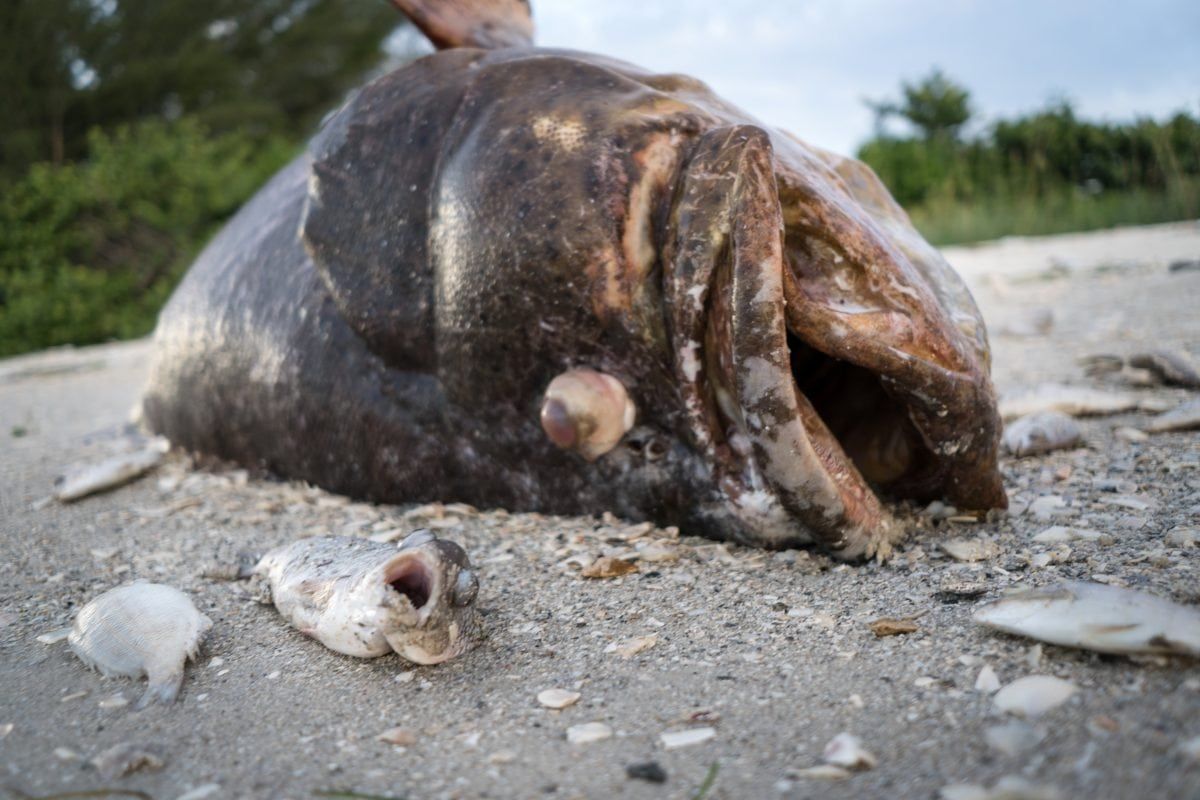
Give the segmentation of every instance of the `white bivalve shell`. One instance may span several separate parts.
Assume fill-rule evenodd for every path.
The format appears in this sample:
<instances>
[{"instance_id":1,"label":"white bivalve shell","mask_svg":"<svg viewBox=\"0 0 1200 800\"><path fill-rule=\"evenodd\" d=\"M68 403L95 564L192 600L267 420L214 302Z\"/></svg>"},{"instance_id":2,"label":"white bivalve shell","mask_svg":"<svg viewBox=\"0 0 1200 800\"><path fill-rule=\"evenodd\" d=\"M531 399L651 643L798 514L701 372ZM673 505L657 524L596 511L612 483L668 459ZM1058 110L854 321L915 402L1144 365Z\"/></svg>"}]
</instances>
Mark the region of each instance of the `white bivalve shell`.
<instances>
[{"instance_id":1,"label":"white bivalve shell","mask_svg":"<svg viewBox=\"0 0 1200 800\"><path fill-rule=\"evenodd\" d=\"M148 687L136 707L141 708L153 701L169 703L175 700L181 686L185 662L196 655L203 639L213 624L211 620L197 610L187 595L171 586L140 581L109 590L92 600L81 609L67 638L71 648L85 664L107 676L148 677Z\"/></svg>"}]
</instances>

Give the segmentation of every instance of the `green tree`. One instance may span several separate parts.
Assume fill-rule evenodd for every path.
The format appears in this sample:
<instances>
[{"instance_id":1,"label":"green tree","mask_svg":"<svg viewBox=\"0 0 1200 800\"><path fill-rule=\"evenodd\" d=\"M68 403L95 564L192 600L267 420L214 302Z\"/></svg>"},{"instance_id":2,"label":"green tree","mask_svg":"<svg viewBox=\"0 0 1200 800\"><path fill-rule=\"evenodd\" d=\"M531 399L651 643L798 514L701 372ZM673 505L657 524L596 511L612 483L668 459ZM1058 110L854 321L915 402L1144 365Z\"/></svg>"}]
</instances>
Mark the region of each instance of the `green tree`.
<instances>
[{"instance_id":1,"label":"green tree","mask_svg":"<svg viewBox=\"0 0 1200 800\"><path fill-rule=\"evenodd\" d=\"M927 140L953 140L958 137L962 127L970 118L972 114L967 90L949 78L938 68L934 68L928 76L915 83L902 82L902 100L867 101L867 105L876 113L876 130L881 130L888 117L899 116L911 125Z\"/></svg>"},{"instance_id":2,"label":"green tree","mask_svg":"<svg viewBox=\"0 0 1200 800\"><path fill-rule=\"evenodd\" d=\"M105 129L147 118L175 119L187 113L217 133L236 129L261 139L278 132L295 139L382 58L381 41L403 21L392 7L378 0L35 0L5 0L0 5L0 106L7 116L0 134L0 176L16 177L37 161L61 162L85 156L90 129Z\"/></svg>"}]
</instances>

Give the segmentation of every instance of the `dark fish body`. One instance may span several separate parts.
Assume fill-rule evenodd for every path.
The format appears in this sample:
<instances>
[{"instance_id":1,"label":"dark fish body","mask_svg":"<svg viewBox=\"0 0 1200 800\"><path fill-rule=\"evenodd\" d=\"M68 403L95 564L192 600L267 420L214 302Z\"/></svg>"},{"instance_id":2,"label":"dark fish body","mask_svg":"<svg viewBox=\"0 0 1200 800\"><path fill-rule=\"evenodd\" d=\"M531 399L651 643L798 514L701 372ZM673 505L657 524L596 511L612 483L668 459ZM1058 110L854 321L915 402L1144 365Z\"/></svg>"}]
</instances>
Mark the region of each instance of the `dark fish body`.
<instances>
[{"instance_id":1,"label":"dark fish body","mask_svg":"<svg viewBox=\"0 0 1200 800\"><path fill-rule=\"evenodd\" d=\"M143 407L150 426L180 444L358 497L391 502L446 500L557 513L612 513L677 525L690 532L774 547L817 541L845 558L884 551L898 532L880 497L945 498L962 509L1004 505L996 463L999 429L982 320L961 280L917 233L869 169L762 126L689 77L653 74L601 56L528 47L455 47L422 59L370 83L323 128L308 149L252 199L202 253L160 317L155 364ZM576 442L575 406L546 399L553 379L582 371L618 381L637 414L605 418L635 420L591 452Z\"/></svg>"}]
</instances>

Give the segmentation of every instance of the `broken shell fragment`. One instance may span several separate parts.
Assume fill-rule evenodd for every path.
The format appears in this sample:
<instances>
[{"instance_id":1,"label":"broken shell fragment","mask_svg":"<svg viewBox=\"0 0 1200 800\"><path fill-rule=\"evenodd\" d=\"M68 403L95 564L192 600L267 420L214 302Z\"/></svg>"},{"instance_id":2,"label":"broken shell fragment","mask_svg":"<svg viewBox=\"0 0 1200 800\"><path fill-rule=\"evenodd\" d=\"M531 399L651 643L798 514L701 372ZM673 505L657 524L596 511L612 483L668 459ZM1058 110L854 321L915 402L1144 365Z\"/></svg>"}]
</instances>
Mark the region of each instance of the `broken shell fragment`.
<instances>
[{"instance_id":1,"label":"broken shell fragment","mask_svg":"<svg viewBox=\"0 0 1200 800\"><path fill-rule=\"evenodd\" d=\"M68 641L72 649L85 664L107 676L148 677L148 687L136 707L141 708L153 701L169 703L175 700L182 682L184 663L195 656L213 622L197 610L188 596L173 587L140 581L107 591L85 605L75 619Z\"/></svg>"},{"instance_id":2,"label":"broken shell fragment","mask_svg":"<svg viewBox=\"0 0 1200 800\"><path fill-rule=\"evenodd\" d=\"M615 377L590 369L578 368L566 371L553 379L546 390L540 416L542 427L552 442L560 448L575 450L592 462L610 451L633 426L636 418L636 410L623 384Z\"/></svg>"},{"instance_id":3,"label":"broken shell fragment","mask_svg":"<svg viewBox=\"0 0 1200 800\"><path fill-rule=\"evenodd\" d=\"M554 688L540 691L537 696L537 700L543 707L559 710L566 708L576 703L580 699L581 693L577 692Z\"/></svg>"},{"instance_id":4,"label":"broken shell fragment","mask_svg":"<svg viewBox=\"0 0 1200 800\"><path fill-rule=\"evenodd\" d=\"M1078 689L1074 684L1053 676L1043 675L1032 675L1017 680L1003 687L994 695L993 702L998 710L1026 718L1038 717L1067 701Z\"/></svg>"},{"instance_id":5,"label":"broken shell fragment","mask_svg":"<svg viewBox=\"0 0 1200 800\"><path fill-rule=\"evenodd\" d=\"M712 727L699 727L673 731L667 731L660 734L660 740L665 749L674 749L698 744L710 740L716 736L716 730Z\"/></svg>"},{"instance_id":6,"label":"broken shell fragment","mask_svg":"<svg viewBox=\"0 0 1200 800\"><path fill-rule=\"evenodd\" d=\"M1044 412L1020 418L1005 427L1002 440L1005 450L1015 456L1019 457L1042 454L1056 450L1074 447L1082 442L1082 431L1078 423L1071 417L1058 412Z\"/></svg>"},{"instance_id":7,"label":"broken shell fragment","mask_svg":"<svg viewBox=\"0 0 1200 800\"><path fill-rule=\"evenodd\" d=\"M1104 584L1087 582L1064 582L1049 586L1022 591L980 606L974 613L974 621L989 627L1055 644L1117 654L1144 653L1169 653L1200 656L1200 610L1175 603L1153 595Z\"/></svg>"},{"instance_id":8,"label":"broken shell fragment","mask_svg":"<svg viewBox=\"0 0 1200 800\"><path fill-rule=\"evenodd\" d=\"M407 728L399 727L394 727L383 731L375 737L379 740L393 745L405 747L411 746L416 743L417 737L415 733Z\"/></svg>"},{"instance_id":9,"label":"broken shell fragment","mask_svg":"<svg viewBox=\"0 0 1200 800\"><path fill-rule=\"evenodd\" d=\"M141 770L152 771L161 769L165 763L161 748L154 745L143 745L131 743L122 743L108 749L93 757L89 762L105 781L110 781Z\"/></svg>"},{"instance_id":10,"label":"broken shell fragment","mask_svg":"<svg viewBox=\"0 0 1200 800\"><path fill-rule=\"evenodd\" d=\"M613 734L612 730L607 724L596 722L590 722L569 727L566 732L566 739L573 744L587 744L611 738Z\"/></svg>"},{"instance_id":11,"label":"broken shell fragment","mask_svg":"<svg viewBox=\"0 0 1200 800\"><path fill-rule=\"evenodd\" d=\"M638 572L638 568L636 564L623 559L605 556L597 559L581 570L581 576L585 578L611 578Z\"/></svg>"},{"instance_id":12,"label":"broken shell fragment","mask_svg":"<svg viewBox=\"0 0 1200 800\"><path fill-rule=\"evenodd\" d=\"M843 732L834 737L824 748L822 759L828 764L856 771L872 769L878 764L875 756L864 748L860 740L855 736L847 732Z\"/></svg>"},{"instance_id":13,"label":"broken shell fragment","mask_svg":"<svg viewBox=\"0 0 1200 800\"><path fill-rule=\"evenodd\" d=\"M918 631L920 627L910 619L881 618L869 623L869 627L876 637L880 638L911 633Z\"/></svg>"}]
</instances>

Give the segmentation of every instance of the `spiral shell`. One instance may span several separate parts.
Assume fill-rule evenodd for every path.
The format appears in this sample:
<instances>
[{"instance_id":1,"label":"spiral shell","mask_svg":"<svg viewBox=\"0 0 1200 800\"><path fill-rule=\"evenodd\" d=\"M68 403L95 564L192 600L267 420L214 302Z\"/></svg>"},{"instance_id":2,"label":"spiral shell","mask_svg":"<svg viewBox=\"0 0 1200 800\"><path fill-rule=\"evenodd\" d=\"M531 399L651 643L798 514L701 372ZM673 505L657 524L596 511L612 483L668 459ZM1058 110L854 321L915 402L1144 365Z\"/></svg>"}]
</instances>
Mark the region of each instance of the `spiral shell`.
<instances>
[{"instance_id":1,"label":"spiral shell","mask_svg":"<svg viewBox=\"0 0 1200 800\"><path fill-rule=\"evenodd\" d=\"M141 708L153 701L168 703L174 701L180 689L185 661L195 656L213 622L197 610L187 595L170 586L139 581L109 590L92 600L79 611L68 638L71 648L85 664L107 676L148 677L148 687L136 707Z\"/></svg>"}]
</instances>

